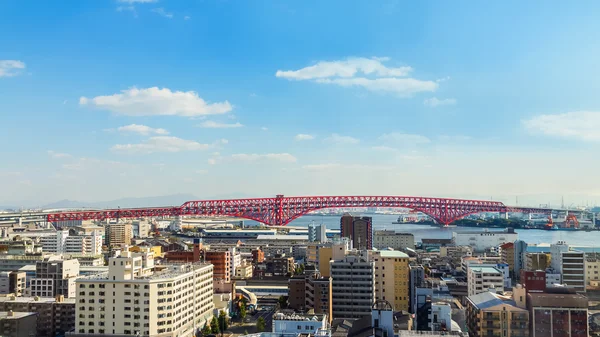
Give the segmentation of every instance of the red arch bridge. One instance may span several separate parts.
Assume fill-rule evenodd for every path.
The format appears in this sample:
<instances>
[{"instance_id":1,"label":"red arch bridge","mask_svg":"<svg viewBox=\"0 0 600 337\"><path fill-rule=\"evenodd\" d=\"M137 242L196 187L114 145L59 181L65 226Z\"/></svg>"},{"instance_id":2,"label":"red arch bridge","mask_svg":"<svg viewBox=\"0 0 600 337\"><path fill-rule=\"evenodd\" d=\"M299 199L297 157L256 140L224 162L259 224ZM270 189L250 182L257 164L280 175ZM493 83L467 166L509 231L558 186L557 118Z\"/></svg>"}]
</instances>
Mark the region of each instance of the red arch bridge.
<instances>
[{"instance_id":1,"label":"red arch bridge","mask_svg":"<svg viewBox=\"0 0 600 337\"><path fill-rule=\"evenodd\" d=\"M350 208L354 207L369 208L375 207L412 209L426 214L440 224L445 225L471 214L483 212L498 212L502 213L511 212L550 214L555 209L545 208L511 207L499 202L493 201L402 196L320 196L286 197L281 195L271 198L251 198L241 199L189 201L178 207L131 208L98 210L68 211L47 214L47 221L52 222L75 220L94 220L128 218L183 216L230 216L249 219L273 226L285 226L293 220L312 211L327 208Z\"/></svg>"}]
</instances>

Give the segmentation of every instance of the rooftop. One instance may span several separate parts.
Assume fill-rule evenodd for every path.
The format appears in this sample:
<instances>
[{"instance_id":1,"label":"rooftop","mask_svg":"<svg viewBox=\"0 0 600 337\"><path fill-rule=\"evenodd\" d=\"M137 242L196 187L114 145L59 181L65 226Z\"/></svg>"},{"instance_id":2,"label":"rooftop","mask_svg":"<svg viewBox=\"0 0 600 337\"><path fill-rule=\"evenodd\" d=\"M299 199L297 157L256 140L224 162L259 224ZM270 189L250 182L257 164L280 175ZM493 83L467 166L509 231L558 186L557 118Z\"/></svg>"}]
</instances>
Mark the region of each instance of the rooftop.
<instances>
[{"instance_id":1,"label":"rooftop","mask_svg":"<svg viewBox=\"0 0 600 337\"><path fill-rule=\"evenodd\" d=\"M498 295L488 291L489 292L484 292L479 294L468 297L468 301L472 303L475 306L480 309L484 309L492 307L503 304L507 304L512 306L516 306L516 303L512 300L504 299L499 296Z\"/></svg>"},{"instance_id":2,"label":"rooftop","mask_svg":"<svg viewBox=\"0 0 600 337\"><path fill-rule=\"evenodd\" d=\"M256 240L287 240L308 241L308 235L258 235Z\"/></svg>"},{"instance_id":3,"label":"rooftop","mask_svg":"<svg viewBox=\"0 0 600 337\"><path fill-rule=\"evenodd\" d=\"M392 258L407 258L410 257L406 254L402 252L393 250L377 250L377 251L381 257Z\"/></svg>"},{"instance_id":4,"label":"rooftop","mask_svg":"<svg viewBox=\"0 0 600 337\"><path fill-rule=\"evenodd\" d=\"M137 282L152 281L164 279L170 279L191 272L191 266L196 270L204 268L213 265L209 263L196 263L192 264L177 264L161 265L168 268L160 271L156 271L152 274L148 276L138 277L132 280L126 280L126 282ZM77 282L84 281L88 282L99 281L104 281L109 280L108 273L98 273L100 274L91 275L77 278ZM121 281L115 281L118 282L123 282Z\"/></svg>"},{"instance_id":5,"label":"rooftop","mask_svg":"<svg viewBox=\"0 0 600 337\"><path fill-rule=\"evenodd\" d=\"M29 316L34 316L38 314L35 312L11 312L10 316L9 313L10 312L0 312L0 320L11 319L18 319Z\"/></svg>"},{"instance_id":6,"label":"rooftop","mask_svg":"<svg viewBox=\"0 0 600 337\"><path fill-rule=\"evenodd\" d=\"M487 273L502 274L500 271L493 267L471 267L470 269L474 271L475 272Z\"/></svg>"},{"instance_id":7,"label":"rooftop","mask_svg":"<svg viewBox=\"0 0 600 337\"><path fill-rule=\"evenodd\" d=\"M52 297L16 297L0 296L0 302L26 303L32 302L41 303L52 303L56 302L56 299ZM76 303L76 298L63 298L65 299L61 302L63 303L67 303L74 304Z\"/></svg>"},{"instance_id":8,"label":"rooftop","mask_svg":"<svg viewBox=\"0 0 600 337\"><path fill-rule=\"evenodd\" d=\"M534 307L542 307L565 308L588 308L588 299L586 296L578 294L560 293L529 293L528 296L531 301L531 305Z\"/></svg>"}]
</instances>

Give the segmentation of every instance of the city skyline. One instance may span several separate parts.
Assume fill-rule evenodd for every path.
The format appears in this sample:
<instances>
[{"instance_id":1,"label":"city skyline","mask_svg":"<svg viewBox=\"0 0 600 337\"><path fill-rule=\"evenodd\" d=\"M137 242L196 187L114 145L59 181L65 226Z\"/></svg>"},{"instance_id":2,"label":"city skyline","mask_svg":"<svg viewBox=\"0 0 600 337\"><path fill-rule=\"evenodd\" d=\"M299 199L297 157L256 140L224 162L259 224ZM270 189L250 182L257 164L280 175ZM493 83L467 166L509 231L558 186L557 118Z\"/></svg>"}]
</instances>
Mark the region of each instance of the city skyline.
<instances>
[{"instance_id":1,"label":"city skyline","mask_svg":"<svg viewBox=\"0 0 600 337\"><path fill-rule=\"evenodd\" d=\"M119 0L115 1L43 3L28 1L8 1L0 4L0 29L12 33L0 36L0 93L0 121L5 127L1 136L4 160L0 170L0 183L6 192L0 198L0 206L43 205L66 199L86 202L191 193L200 199L218 197L271 197L280 193L287 195L405 195L495 200L514 205L562 204L598 205L600 185L596 178L600 133L600 109L596 97L599 88L594 37L600 26L595 17L600 5L592 2L546 6L534 3L505 2L501 4L383 2L378 4L330 2L231 3L226 1L182 2L163 0Z\"/></svg>"}]
</instances>

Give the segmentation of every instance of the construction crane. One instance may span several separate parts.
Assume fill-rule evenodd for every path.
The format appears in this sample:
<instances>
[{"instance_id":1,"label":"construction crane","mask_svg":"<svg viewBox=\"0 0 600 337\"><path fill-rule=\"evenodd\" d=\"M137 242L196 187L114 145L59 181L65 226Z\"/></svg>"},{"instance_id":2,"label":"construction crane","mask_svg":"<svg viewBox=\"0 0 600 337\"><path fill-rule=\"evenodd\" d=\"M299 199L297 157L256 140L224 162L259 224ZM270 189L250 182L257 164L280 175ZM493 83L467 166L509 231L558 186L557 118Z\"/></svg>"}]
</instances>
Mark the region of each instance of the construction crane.
<instances>
[{"instance_id":1,"label":"construction crane","mask_svg":"<svg viewBox=\"0 0 600 337\"><path fill-rule=\"evenodd\" d=\"M571 227L575 228L579 228L580 225L578 220L576 216L572 214L568 214L565 220L565 228L571 228Z\"/></svg>"}]
</instances>

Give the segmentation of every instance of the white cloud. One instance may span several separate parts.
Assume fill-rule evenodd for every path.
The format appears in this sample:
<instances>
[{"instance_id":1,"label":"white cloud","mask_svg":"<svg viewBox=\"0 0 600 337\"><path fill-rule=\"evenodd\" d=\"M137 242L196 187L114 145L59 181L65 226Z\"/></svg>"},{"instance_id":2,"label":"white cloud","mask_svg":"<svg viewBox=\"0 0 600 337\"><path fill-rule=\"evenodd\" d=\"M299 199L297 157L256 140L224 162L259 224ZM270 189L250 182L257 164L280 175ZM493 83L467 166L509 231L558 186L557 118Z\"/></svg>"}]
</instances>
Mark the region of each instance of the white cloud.
<instances>
[{"instance_id":1,"label":"white cloud","mask_svg":"<svg viewBox=\"0 0 600 337\"><path fill-rule=\"evenodd\" d=\"M173 13L169 12L166 12L162 7L160 8L155 8L151 10L153 12L158 14L163 17L171 19L173 18Z\"/></svg>"},{"instance_id":2,"label":"white cloud","mask_svg":"<svg viewBox=\"0 0 600 337\"><path fill-rule=\"evenodd\" d=\"M22 70L26 68L26 66L24 62L16 60L0 60L0 77L11 77L19 75L21 71Z\"/></svg>"},{"instance_id":3,"label":"white cloud","mask_svg":"<svg viewBox=\"0 0 600 337\"><path fill-rule=\"evenodd\" d=\"M401 132L392 132L394 133L382 134L378 139L383 142L396 144L403 145L409 145L424 144L429 143L432 141L426 137L421 135L400 133Z\"/></svg>"},{"instance_id":4,"label":"white cloud","mask_svg":"<svg viewBox=\"0 0 600 337\"><path fill-rule=\"evenodd\" d=\"M435 98L437 97L431 97L433 98L425 99L424 102L423 102L425 106L433 107L449 105L455 105L457 102L457 100L453 98L441 99Z\"/></svg>"},{"instance_id":5,"label":"white cloud","mask_svg":"<svg viewBox=\"0 0 600 337\"><path fill-rule=\"evenodd\" d=\"M162 88L154 87L142 89L138 89L134 87L113 95L92 97L94 98L81 97L79 101L80 105L90 105L111 111L118 114L133 116L166 115L174 115L192 117L215 114L223 114L232 110L231 104L227 101L210 104L198 96L197 92L191 91L172 91L167 88Z\"/></svg>"},{"instance_id":6,"label":"white cloud","mask_svg":"<svg viewBox=\"0 0 600 337\"><path fill-rule=\"evenodd\" d=\"M226 162L249 162L270 161L274 161L288 163L295 163L298 159L292 155L288 153L278 153L256 154L245 154L241 153L239 154L233 154L229 156L213 158L209 159L208 163L212 165L219 163Z\"/></svg>"},{"instance_id":7,"label":"white cloud","mask_svg":"<svg viewBox=\"0 0 600 337\"><path fill-rule=\"evenodd\" d=\"M450 80L450 76L447 76L442 78L436 79L436 82L440 83L443 82Z\"/></svg>"},{"instance_id":8,"label":"white cloud","mask_svg":"<svg viewBox=\"0 0 600 337\"><path fill-rule=\"evenodd\" d=\"M330 136L326 138L325 137L325 141L337 144L356 144L360 142L360 140L356 138L349 136L343 136L336 133L335 133Z\"/></svg>"},{"instance_id":9,"label":"white cloud","mask_svg":"<svg viewBox=\"0 0 600 337\"><path fill-rule=\"evenodd\" d=\"M315 139L315 136L308 134L298 134L295 136L295 140L300 141L307 140L311 140Z\"/></svg>"},{"instance_id":10,"label":"white cloud","mask_svg":"<svg viewBox=\"0 0 600 337\"><path fill-rule=\"evenodd\" d=\"M266 131L268 131L268 128L263 126L262 128L261 126L261 130Z\"/></svg>"},{"instance_id":11,"label":"white cloud","mask_svg":"<svg viewBox=\"0 0 600 337\"><path fill-rule=\"evenodd\" d=\"M50 150L49 151L48 149L47 154L53 158L59 159L60 158L68 158L73 157L69 154L65 153L61 153Z\"/></svg>"},{"instance_id":12,"label":"white cloud","mask_svg":"<svg viewBox=\"0 0 600 337\"><path fill-rule=\"evenodd\" d=\"M536 116L530 119L522 121L524 127L533 132L541 133L550 136L576 139L586 141L600 141L600 112L596 111L578 111L559 114L549 114Z\"/></svg>"},{"instance_id":13,"label":"white cloud","mask_svg":"<svg viewBox=\"0 0 600 337\"><path fill-rule=\"evenodd\" d=\"M133 124L129 124L131 125L122 126L118 128L117 127L117 131L122 132L126 132L137 133L141 135L148 135L152 134L163 135L167 135L170 133L166 130L161 128L153 128L145 125Z\"/></svg>"},{"instance_id":14,"label":"white cloud","mask_svg":"<svg viewBox=\"0 0 600 337\"><path fill-rule=\"evenodd\" d=\"M342 165L335 163L325 163L323 164L314 164L306 165L302 166L302 169L309 170L313 170L317 171L330 169L334 168L338 168Z\"/></svg>"},{"instance_id":15,"label":"white cloud","mask_svg":"<svg viewBox=\"0 0 600 337\"><path fill-rule=\"evenodd\" d=\"M205 128L236 128L243 127L243 125L242 124L238 122L234 123L222 123L211 121L206 121L202 123L197 125L198 127Z\"/></svg>"},{"instance_id":16,"label":"white cloud","mask_svg":"<svg viewBox=\"0 0 600 337\"><path fill-rule=\"evenodd\" d=\"M156 136L150 138L143 143L133 144L117 144L110 149L115 152L129 154L133 154L137 153L146 154L161 152L173 152L198 151L211 149L223 144L227 144L227 140L223 139L211 144L203 144L195 141L182 139L177 137L169 136Z\"/></svg>"},{"instance_id":17,"label":"white cloud","mask_svg":"<svg viewBox=\"0 0 600 337\"><path fill-rule=\"evenodd\" d=\"M382 61L388 61L388 58L349 58L345 60L333 61L321 61L314 65L293 71L294 70L283 71L279 69L276 73L276 77L298 80L303 80L320 79L332 77L336 77L349 78L354 77L357 73L361 73L365 75L373 75L385 77L392 76L406 76L412 69L406 66L394 68L389 68L382 64Z\"/></svg>"},{"instance_id":18,"label":"white cloud","mask_svg":"<svg viewBox=\"0 0 600 337\"><path fill-rule=\"evenodd\" d=\"M419 92L433 92L438 88L438 84L436 82L419 80L412 78L392 78L394 77L370 79L369 78L358 78L347 78L325 79L318 79L317 83L334 84L344 87L362 87L370 91L377 92L386 92L396 94L400 96L407 97Z\"/></svg>"},{"instance_id":19,"label":"white cloud","mask_svg":"<svg viewBox=\"0 0 600 337\"><path fill-rule=\"evenodd\" d=\"M184 20L190 20L191 18L191 17L186 15L185 17L184 15Z\"/></svg>"},{"instance_id":20,"label":"white cloud","mask_svg":"<svg viewBox=\"0 0 600 337\"><path fill-rule=\"evenodd\" d=\"M373 146L371 149L375 151L388 152L394 152L398 151L397 149L387 146Z\"/></svg>"},{"instance_id":21,"label":"white cloud","mask_svg":"<svg viewBox=\"0 0 600 337\"><path fill-rule=\"evenodd\" d=\"M351 164L329 163L323 163L321 164L311 164L302 166L302 169L312 171L326 171L334 169L337 170L345 169L350 170L367 170L371 171L380 170L390 170L394 168L390 166L378 165L373 165Z\"/></svg>"},{"instance_id":22,"label":"white cloud","mask_svg":"<svg viewBox=\"0 0 600 337\"><path fill-rule=\"evenodd\" d=\"M117 0L117 2L122 3L133 4L137 3L141 4L148 3L155 3L159 1L157 0Z\"/></svg>"}]
</instances>

